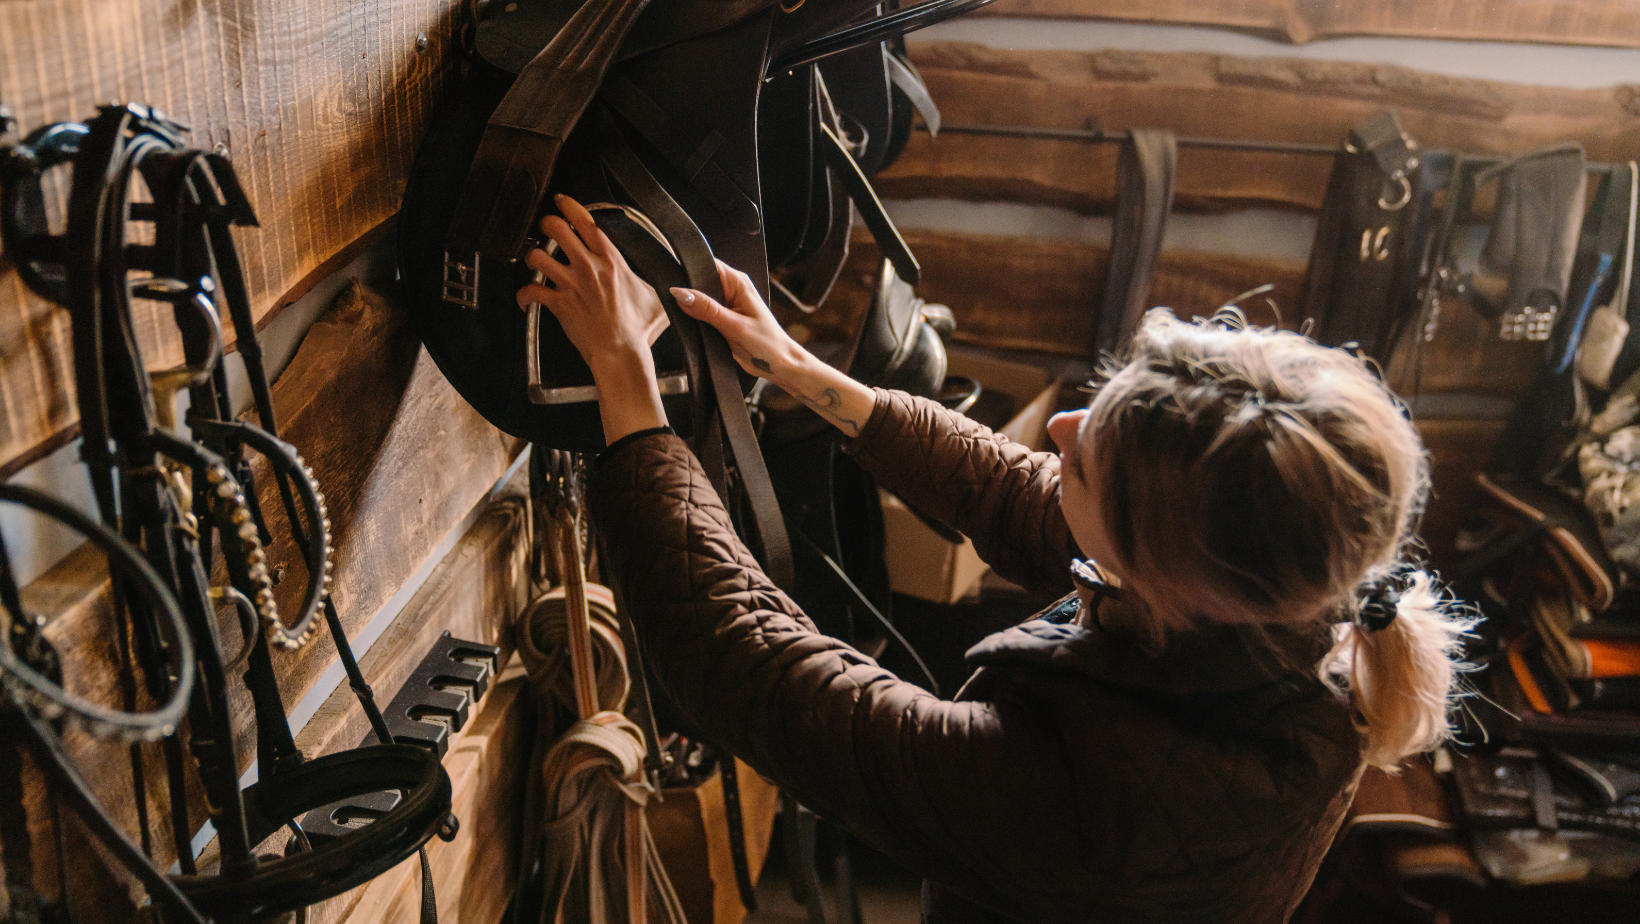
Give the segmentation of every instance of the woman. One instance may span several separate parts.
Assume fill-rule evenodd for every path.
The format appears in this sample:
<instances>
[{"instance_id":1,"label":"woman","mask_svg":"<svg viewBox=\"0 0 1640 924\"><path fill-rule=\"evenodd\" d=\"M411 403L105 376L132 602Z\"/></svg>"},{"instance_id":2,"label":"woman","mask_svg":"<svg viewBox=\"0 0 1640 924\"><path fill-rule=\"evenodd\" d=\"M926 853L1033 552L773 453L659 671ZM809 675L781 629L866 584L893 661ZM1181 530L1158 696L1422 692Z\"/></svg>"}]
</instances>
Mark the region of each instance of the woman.
<instances>
[{"instance_id":1,"label":"woman","mask_svg":"<svg viewBox=\"0 0 1640 924\"><path fill-rule=\"evenodd\" d=\"M1365 763L1387 768L1445 738L1457 640L1468 625L1442 605L1429 576L1402 561L1427 489L1425 453L1396 401L1356 358L1285 332L1246 329L1235 315L1189 325L1160 310L1146 318L1125 365L1112 370L1087 409L1056 415L1047 428L1061 454L1034 453L924 399L865 387L817 360L785 334L743 275L721 266L727 307L691 290L673 290L684 311L723 332L742 367L799 397L848 436L843 448L911 504L965 532L997 573L1042 595L1067 595L1035 619L985 639L967 653L976 672L952 702L900 680L844 643L821 635L756 566L688 448L667 430L648 347L665 323L657 295L633 274L582 206L564 198L542 229L565 250L567 267L536 251L528 259L550 282L520 290L519 300L547 305L590 364L599 388L606 441L589 499L610 551L605 574L620 584L666 692L716 741L866 842L926 877L924 911L929 922L1284 921L1295 909L1336 831Z\"/></svg>"}]
</instances>

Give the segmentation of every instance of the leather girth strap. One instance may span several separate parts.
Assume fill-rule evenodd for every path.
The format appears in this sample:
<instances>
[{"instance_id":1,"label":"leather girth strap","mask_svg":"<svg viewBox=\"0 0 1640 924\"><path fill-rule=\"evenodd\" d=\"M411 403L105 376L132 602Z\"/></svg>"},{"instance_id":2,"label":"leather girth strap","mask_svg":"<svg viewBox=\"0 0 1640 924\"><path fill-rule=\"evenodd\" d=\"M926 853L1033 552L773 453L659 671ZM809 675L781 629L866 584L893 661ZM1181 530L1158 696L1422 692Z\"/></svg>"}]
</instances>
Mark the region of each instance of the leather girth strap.
<instances>
[{"instance_id":1,"label":"leather girth strap","mask_svg":"<svg viewBox=\"0 0 1640 924\"><path fill-rule=\"evenodd\" d=\"M1116 352L1127 344L1147 308L1152 277L1161 248L1174 193L1177 144L1172 131L1153 129L1132 129L1120 149L1117 174L1117 198L1115 219L1104 296L1098 312L1093 353Z\"/></svg>"},{"instance_id":2,"label":"leather girth strap","mask_svg":"<svg viewBox=\"0 0 1640 924\"><path fill-rule=\"evenodd\" d=\"M790 540L749 416L739 378L739 370L726 341L715 328L701 324L700 331L708 374L715 397L724 435L748 499L766 574L781 589L789 593L793 586L794 570ZM683 209L670 196L631 150L607 111L591 113L597 133L599 150L612 177L662 232L683 265L691 286L721 303L726 299L710 245ZM708 470L718 482L722 475ZM722 494L726 485L714 484Z\"/></svg>"},{"instance_id":3,"label":"leather girth strap","mask_svg":"<svg viewBox=\"0 0 1640 924\"><path fill-rule=\"evenodd\" d=\"M600 86L626 35L650 0L589 0L522 71L489 120L463 190L447 240L451 252L476 252L503 258L517 256L539 211L560 149Z\"/></svg>"}]
</instances>

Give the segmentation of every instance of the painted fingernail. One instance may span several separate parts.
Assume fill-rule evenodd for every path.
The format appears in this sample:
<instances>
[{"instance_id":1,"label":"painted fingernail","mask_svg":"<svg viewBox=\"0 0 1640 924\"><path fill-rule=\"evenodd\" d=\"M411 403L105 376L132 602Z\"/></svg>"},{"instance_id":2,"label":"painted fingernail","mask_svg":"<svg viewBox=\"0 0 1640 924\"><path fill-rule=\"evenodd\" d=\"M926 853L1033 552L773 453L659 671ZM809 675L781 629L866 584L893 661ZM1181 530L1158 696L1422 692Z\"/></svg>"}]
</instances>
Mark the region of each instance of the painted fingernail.
<instances>
[{"instance_id":1,"label":"painted fingernail","mask_svg":"<svg viewBox=\"0 0 1640 924\"><path fill-rule=\"evenodd\" d=\"M693 305L695 298L694 293L690 290L677 287L671 287L670 291L678 302L683 305Z\"/></svg>"}]
</instances>

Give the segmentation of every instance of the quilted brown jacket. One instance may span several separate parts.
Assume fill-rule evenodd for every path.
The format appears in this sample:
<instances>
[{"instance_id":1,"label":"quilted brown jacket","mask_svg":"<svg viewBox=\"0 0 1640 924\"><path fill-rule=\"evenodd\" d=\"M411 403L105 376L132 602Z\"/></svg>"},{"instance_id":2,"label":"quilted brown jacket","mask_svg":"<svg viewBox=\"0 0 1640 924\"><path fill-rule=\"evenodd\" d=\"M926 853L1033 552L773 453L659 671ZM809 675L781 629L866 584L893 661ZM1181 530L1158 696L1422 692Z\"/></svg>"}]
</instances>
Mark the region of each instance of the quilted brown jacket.
<instances>
[{"instance_id":1,"label":"quilted brown jacket","mask_svg":"<svg viewBox=\"0 0 1640 924\"><path fill-rule=\"evenodd\" d=\"M655 433L612 448L601 460L589 497L594 518L606 538L606 578L617 582L665 690L706 733L809 806L926 878L925 909L931 922L1282 922L1293 912L1340 823L1361 768L1360 743L1346 706L1314 677L1313 666L1326 650L1326 635L1251 637L1229 630L1175 636L1158 655L1118 626L1072 624L1073 594L1031 621L981 640L966 655L976 671L954 701L943 701L883 669L847 644L819 634L788 597L770 583L740 540L691 451L675 436ZM1060 513L1058 456L1032 452L926 400L881 390L867 427L844 448L908 502L964 532L1000 575L1046 596L1071 591L1067 565L1078 554Z\"/></svg>"}]
</instances>

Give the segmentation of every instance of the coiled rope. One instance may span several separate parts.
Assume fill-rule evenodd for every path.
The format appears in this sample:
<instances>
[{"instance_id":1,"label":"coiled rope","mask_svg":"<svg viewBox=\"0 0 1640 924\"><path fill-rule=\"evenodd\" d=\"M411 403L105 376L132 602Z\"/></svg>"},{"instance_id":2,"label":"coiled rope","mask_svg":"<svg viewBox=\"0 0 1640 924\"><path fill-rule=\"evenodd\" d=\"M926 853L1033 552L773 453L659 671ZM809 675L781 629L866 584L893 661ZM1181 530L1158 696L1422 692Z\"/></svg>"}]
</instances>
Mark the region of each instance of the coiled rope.
<instances>
[{"instance_id":1,"label":"coiled rope","mask_svg":"<svg viewBox=\"0 0 1640 924\"><path fill-rule=\"evenodd\" d=\"M607 588L585 582L579 504L570 499L554 508L555 542L563 584L537 600L526 614L518 644L535 696L542 731L549 735L568 725L539 761L539 785L527 817L540 822L525 846L539 862L539 922L547 924L687 924L681 905L664 869L644 812L653 790L645 774L646 743L642 731L622 714L631 684L612 595Z\"/></svg>"}]
</instances>

